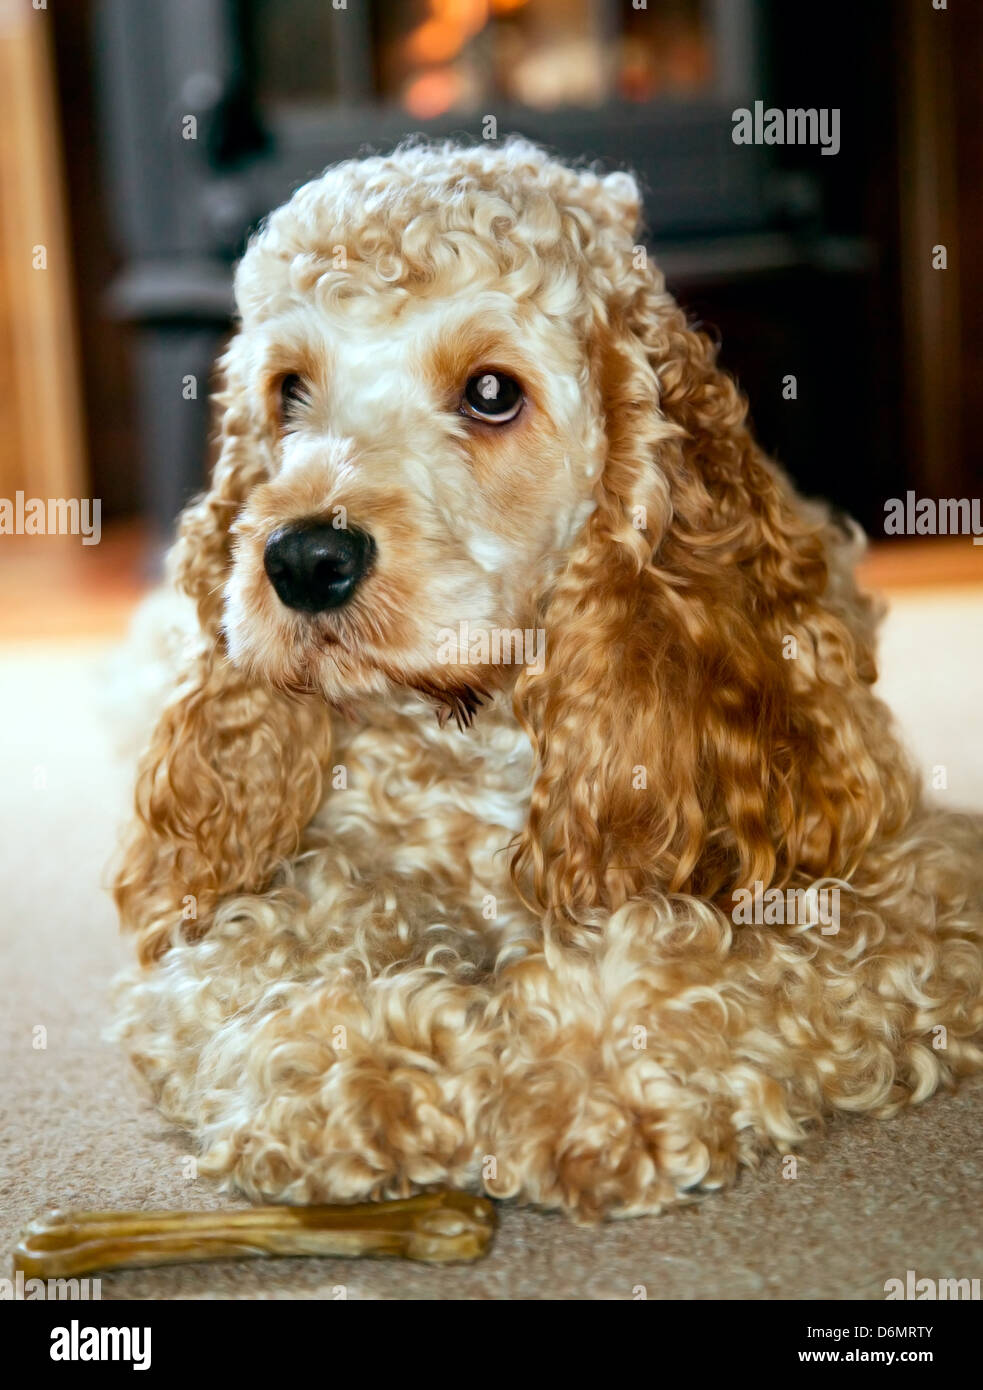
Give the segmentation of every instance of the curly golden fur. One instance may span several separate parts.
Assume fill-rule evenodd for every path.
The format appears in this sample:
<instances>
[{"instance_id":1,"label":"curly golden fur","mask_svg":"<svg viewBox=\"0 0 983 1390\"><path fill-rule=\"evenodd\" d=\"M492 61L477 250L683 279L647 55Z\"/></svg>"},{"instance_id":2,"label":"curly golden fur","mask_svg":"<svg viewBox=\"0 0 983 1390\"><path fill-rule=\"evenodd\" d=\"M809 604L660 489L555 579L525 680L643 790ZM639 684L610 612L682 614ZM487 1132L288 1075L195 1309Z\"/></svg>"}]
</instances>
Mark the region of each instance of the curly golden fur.
<instances>
[{"instance_id":1,"label":"curly golden fur","mask_svg":"<svg viewBox=\"0 0 983 1390\"><path fill-rule=\"evenodd\" d=\"M165 1113L197 1137L204 1172L225 1177L253 1197L305 1202L393 1196L425 1184L476 1185L586 1218L656 1211L698 1189L722 1186L767 1145L794 1146L832 1109L890 1114L983 1062L983 859L977 826L925 808L886 709L873 694L875 612L851 579L856 535L801 499L749 437L745 403L638 244L639 194L630 177L573 170L520 140L497 148L418 145L336 167L299 190L255 235L236 274L241 326L224 359L221 451L209 492L185 511L173 557L177 584L197 602L199 635L140 767L134 828L115 889L123 921L137 936L141 963L124 988L124 1032ZM313 617L282 606L263 571L263 545L275 525L340 509L376 538L377 563L349 606ZM838 886L840 928L735 922L735 893L756 884L785 890ZM543 668L436 659L437 633L461 625L545 631ZM464 381L477 369L507 371L522 383L527 405L507 429L470 424L456 411ZM284 425L277 396L285 374L302 378L305 399Z\"/></svg>"}]
</instances>

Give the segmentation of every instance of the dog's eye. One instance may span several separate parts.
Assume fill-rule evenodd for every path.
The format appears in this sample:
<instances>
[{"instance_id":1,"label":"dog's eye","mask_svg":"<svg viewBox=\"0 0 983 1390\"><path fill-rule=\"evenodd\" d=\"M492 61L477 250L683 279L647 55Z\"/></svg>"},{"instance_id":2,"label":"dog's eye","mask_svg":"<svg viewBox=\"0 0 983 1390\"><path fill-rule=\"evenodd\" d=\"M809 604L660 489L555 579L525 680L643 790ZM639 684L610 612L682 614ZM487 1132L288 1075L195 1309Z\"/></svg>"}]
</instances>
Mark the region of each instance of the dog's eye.
<instances>
[{"instance_id":1,"label":"dog's eye","mask_svg":"<svg viewBox=\"0 0 983 1390\"><path fill-rule=\"evenodd\" d=\"M517 416L523 405L523 391L516 381L503 373L488 371L471 377L467 382L461 405L462 413L476 419L496 424L504 423L513 419Z\"/></svg>"},{"instance_id":2,"label":"dog's eye","mask_svg":"<svg viewBox=\"0 0 983 1390\"><path fill-rule=\"evenodd\" d=\"M296 405L306 400L306 396L302 379L297 373L291 373L282 378L279 389L281 418L286 418Z\"/></svg>"}]
</instances>

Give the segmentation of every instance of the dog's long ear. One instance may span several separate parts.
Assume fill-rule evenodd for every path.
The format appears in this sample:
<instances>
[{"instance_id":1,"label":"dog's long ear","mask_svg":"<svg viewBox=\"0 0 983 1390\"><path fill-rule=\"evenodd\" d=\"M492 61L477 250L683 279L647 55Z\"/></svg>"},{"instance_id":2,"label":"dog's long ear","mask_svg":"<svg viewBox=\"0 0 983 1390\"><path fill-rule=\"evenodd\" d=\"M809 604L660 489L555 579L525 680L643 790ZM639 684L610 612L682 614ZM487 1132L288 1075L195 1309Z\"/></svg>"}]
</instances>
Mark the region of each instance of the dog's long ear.
<instances>
[{"instance_id":1,"label":"dog's long ear","mask_svg":"<svg viewBox=\"0 0 983 1390\"><path fill-rule=\"evenodd\" d=\"M872 840L900 828L911 811L914 781L888 730L887 713L874 697L873 615L835 554L844 541L820 510L797 501L786 481L755 447L745 422L746 406L732 380L717 367L712 342L690 327L628 232L617 261L609 249L604 322L595 330L595 373L606 416L607 456L594 510L546 604L546 669L520 675L515 707L531 736L539 759L530 812L512 867L519 884L534 894L556 928L596 925L627 898L651 890L691 892L727 904L734 889L851 872Z\"/></svg>"},{"instance_id":2,"label":"dog's long ear","mask_svg":"<svg viewBox=\"0 0 983 1390\"><path fill-rule=\"evenodd\" d=\"M215 399L221 414L221 448L208 492L185 509L169 563L177 584L196 602L200 631L197 647L140 763L136 791L136 815L115 882L115 896L124 926L138 932L140 959L150 961L167 949L179 924L188 938L203 934L220 897L265 889L279 865L295 851L302 831L318 807L331 742L329 715L322 702L293 697L257 684L229 664L221 632L223 589L230 561L230 527L249 493L267 475L267 463L244 385L237 380L235 343L223 363L225 386Z\"/></svg>"}]
</instances>

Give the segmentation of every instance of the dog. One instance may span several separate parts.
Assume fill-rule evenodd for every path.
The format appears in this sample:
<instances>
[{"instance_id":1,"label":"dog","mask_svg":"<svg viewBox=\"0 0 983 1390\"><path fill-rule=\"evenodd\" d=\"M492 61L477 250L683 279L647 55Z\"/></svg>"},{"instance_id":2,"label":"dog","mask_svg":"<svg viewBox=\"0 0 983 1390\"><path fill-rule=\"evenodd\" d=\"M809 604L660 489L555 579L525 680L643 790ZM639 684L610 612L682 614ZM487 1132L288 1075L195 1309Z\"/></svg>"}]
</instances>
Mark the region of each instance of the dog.
<instances>
[{"instance_id":1,"label":"dog","mask_svg":"<svg viewBox=\"0 0 983 1390\"><path fill-rule=\"evenodd\" d=\"M517 138L497 147L409 142L390 155L343 162L298 190L254 235L235 273L239 326L222 360L221 447L208 492L185 510L171 559L174 584L195 603L195 631L138 772L135 813L114 890L140 959L122 988L122 1034L164 1113L196 1138L202 1171L258 1199L303 1203L383 1199L442 1184L562 1210L578 1221L653 1212L732 1182L741 1166L801 1144L834 1111L892 1114L983 1063L983 860L979 825L929 808L874 687L876 608L851 577L863 537L796 491L751 439L743 397L671 297L639 238L640 193L631 175L570 167ZM738 916L736 902L836 891L836 918Z\"/></svg>"}]
</instances>

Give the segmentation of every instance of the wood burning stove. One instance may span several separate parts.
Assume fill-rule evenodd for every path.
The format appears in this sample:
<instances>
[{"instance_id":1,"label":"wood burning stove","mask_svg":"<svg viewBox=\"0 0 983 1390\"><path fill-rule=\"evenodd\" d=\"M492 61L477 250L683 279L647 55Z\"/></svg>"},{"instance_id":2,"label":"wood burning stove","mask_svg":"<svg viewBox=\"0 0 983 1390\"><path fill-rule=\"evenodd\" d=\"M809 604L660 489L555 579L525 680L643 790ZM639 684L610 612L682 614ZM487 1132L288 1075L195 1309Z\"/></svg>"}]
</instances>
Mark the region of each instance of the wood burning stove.
<instances>
[{"instance_id":1,"label":"wood burning stove","mask_svg":"<svg viewBox=\"0 0 983 1390\"><path fill-rule=\"evenodd\" d=\"M861 347L872 248L850 228L835 236L823 221L821 158L783 164L767 145L734 146L732 112L768 95L769 0L332 0L99 0L95 42L114 229L125 264L111 288L112 310L134 325L147 508L163 529L204 478L209 367L230 324L232 264L254 222L299 184L339 158L390 146L410 131L499 139L515 130L564 154L631 166L641 177L654 247L676 294L726 320L745 356L736 363L755 401L756 376L769 383L773 404L763 404L764 442L784 454L805 487L836 491L822 478L824 407L816 395L791 412L778 406L780 374L806 371L809 354L822 351L824 306L854 314ZM754 310L741 309L739 286L755 280ZM878 410L857 401L871 432ZM789 293L799 294L799 312L788 314Z\"/></svg>"}]
</instances>

